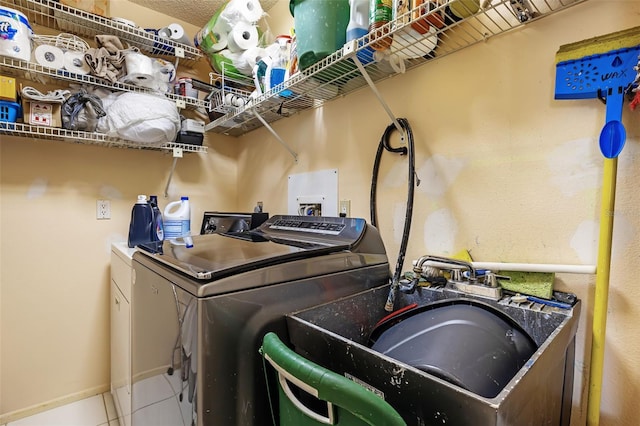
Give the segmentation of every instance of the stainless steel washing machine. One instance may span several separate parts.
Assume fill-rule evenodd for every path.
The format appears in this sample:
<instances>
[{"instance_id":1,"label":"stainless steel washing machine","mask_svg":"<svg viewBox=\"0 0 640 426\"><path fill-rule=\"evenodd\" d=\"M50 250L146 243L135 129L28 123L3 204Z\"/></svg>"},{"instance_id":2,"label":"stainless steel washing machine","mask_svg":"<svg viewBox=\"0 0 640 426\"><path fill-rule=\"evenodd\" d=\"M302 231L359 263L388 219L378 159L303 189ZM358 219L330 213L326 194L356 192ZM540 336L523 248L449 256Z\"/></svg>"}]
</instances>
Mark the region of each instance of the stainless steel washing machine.
<instances>
[{"instance_id":1,"label":"stainless steel washing machine","mask_svg":"<svg viewBox=\"0 0 640 426\"><path fill-rule=\"evenodd\" d=\"M166 241L137 250L133 260L134 276L132 303L132 426L178 425L219 426L272 424L271 413L262 360L258 352L263 335L271 330L287 341L286 314L334 300L387 283L389 276L389 265L382 241L377 230L362 219L316 217L274 216L256 229L237 233L193 236L194 248L188 248Z\"/></svg>"}]
</instances>

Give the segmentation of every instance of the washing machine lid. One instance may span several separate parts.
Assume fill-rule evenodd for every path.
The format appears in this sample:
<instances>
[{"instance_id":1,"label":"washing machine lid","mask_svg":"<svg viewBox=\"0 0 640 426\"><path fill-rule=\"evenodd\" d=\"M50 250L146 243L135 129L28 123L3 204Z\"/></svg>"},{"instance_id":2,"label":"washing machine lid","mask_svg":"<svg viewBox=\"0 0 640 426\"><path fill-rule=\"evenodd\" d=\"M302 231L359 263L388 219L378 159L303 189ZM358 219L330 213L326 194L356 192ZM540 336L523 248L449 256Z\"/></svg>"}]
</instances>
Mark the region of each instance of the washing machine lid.
<instances>
[{"instance_id":1,"label":"washing machine lid","mask_svg":"<svg viewBox=\"0 0 640 426\"><path fill-rule=\"evenodd\" d=\"M155 260L199 280L214 280L254 269L350 249L357 245L363 236L367 226L364 219L355 218L290 216L274 216L254 230L234 233L193 236L193 247L188 248L173 241L167 241L140 245L141 253L151 257Z\"/></svg>"}]
</instances>

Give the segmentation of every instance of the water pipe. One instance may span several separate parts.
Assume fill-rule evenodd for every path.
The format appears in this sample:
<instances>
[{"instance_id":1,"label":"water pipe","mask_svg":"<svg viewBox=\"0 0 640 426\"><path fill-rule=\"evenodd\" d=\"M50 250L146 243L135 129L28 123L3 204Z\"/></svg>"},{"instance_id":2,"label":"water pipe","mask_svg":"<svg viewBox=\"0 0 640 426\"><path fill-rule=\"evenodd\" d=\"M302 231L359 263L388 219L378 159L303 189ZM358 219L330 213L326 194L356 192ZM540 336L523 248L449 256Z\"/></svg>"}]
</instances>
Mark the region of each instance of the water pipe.
<instances>
[{"instance_id":1,"label":"water pipe","mask_svg":"<svg viewBox=\"0 0 640 426\"><path fill-rule=\"evenodd\" d=\"M530 272L551 273L589 274L595 274L597 270L596 265L578 265L556 264L513 263L493 262L486 262L472 261L471 264L476 269L484 269L494 271Z\"/></svg>"}]
</instances>

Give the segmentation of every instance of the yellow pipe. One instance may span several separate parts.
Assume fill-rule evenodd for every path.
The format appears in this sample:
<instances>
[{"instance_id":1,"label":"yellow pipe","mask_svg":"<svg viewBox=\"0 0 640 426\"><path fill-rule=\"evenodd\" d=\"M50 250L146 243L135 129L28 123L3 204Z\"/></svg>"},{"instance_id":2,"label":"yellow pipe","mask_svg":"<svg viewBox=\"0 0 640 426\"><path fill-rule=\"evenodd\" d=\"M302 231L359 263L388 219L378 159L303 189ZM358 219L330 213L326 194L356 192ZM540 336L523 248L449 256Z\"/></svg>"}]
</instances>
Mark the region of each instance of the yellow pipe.
<instances>
[{"instance_id":1,"label":"yellow pipe","mask_svg":"<svg viewBox=\"0 0 640 426\"><path fill-rule=\"evenodd\" d=\"M597 263L592 335L591 360L587 414L587 426L598 426L600 418L600 409L604 361L605 338L610 271L614 212L617 168L617 157L613 158L605 158L604 163L599 238L598 259Z\"/></svg>"}]
</instances>

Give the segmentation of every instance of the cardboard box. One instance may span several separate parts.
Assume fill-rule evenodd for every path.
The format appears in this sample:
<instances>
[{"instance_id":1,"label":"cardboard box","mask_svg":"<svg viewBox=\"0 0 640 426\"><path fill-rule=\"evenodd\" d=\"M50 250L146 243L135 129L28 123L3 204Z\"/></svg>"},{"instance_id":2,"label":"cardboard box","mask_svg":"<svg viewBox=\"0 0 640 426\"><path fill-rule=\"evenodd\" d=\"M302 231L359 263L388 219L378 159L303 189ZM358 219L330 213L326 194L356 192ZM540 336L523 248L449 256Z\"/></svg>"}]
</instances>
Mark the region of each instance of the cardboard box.
<instances>
[{"instance_id":1,"label":"cardboard box","mask_svg":"<svg viewBox=\"0 0 640 426\"><path fill-rule=\"evenodd\" d=\"M110 0L60 0L60 3L67 6L79 9L98 15L109 18L110 17L109 10L109 6Z\"/></svg>"},{"instance_id":2,"label":"cardboard box","mask_svg":"<svg viewBox=\"0 0 640 426\"><path fill-rule=\"evenodd\" d=\"M54 103L38 101L31 101L25 100L23 103L23 122L26 124L51 127L62 127L61 112L62 103Z\"/></svg>"},{"instance_id":3,"label":"cardboard box","mask_svg":"<svg viewBox=\"0 0 640 426\"><path fill-rule=\"evenodd\" d=\"M14 102L17 100L16 83L15 78L0 75L0 100L5 100Z\"/></svg>"}]
</instances>

